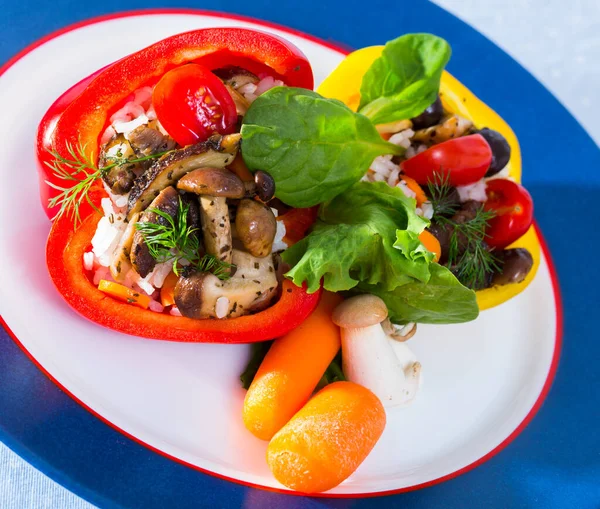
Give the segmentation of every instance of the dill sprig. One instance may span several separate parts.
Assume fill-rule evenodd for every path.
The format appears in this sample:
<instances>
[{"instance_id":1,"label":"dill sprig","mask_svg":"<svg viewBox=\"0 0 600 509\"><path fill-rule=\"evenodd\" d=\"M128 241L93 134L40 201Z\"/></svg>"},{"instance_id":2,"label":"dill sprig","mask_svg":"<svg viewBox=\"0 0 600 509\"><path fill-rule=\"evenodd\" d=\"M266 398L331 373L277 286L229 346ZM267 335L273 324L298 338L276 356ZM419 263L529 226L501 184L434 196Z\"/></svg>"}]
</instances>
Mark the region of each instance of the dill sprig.
<instances>
[{"instance_id":1,"label":"dill sprig","mask_svg":"<svg viewBox=\"0 0 600 509\"><path fill-rule=\"evenodd\" d=\"M175 218L156 208L146 209L156 214L165 220L166 224L161 224L149 222L136 222L136 230L142 234L151 256L159 263L172 262L174 274L179 275L179 264L192 266L196 270L200 272L210 272L220 279L225 280L229 278L232 265L219 259L213 255L206 254L202 256L199 255L200 243L195 233L198 229L187 224L189 205L183 203L179 197L179 206Z\"/></svg>"},{"instance_id":2,"label":"dill sprig","mask_svg":"<svg viewBox=\"0 0 600 509\"><path fill-rule=\"evenodd\" d=\"M455 188L450 185L450 178L449 173L436 173L434 175L433 181L429 180L427 185L429 193L429 201L431 202L433 209L433 215L432 219L434 222L441 217L450 216L454 215L459 208L459 205L454 197L452 196L455 192Z\"/></svg>"},{"instance_id":3,"label":"dill sprig","mask_svg":"<svg viewBox=\"0 0 600 509\"><path fill-rule=\"evenodd\" d=\"M495 215L493 211L486 211L482 207L477 209L473 218L464 222L458 222L453 219L442 216L437 218L438 224L453 231L450 238L447 264L461 283L469 288L480 289L485 287L486 278L489 273L499 270L498 259L485 243L486 231L489 221Z\"/></svg>"},{"instance_id":4,"label":"dill sprig","mask_svg":"<svg viewBox=\"0 0 600 509\"><path fill-rule=\"evenodd\" d=\"M76 182L71 186L62 187L46 180L49 186L59 191L58 195L49 200L49 208L60 206L59 210L53 219L58 219L67 213L76 227L81 222L80 209L81 204L86 202L98 212L97 206L90 199L89 192L96 181L101 178L114 167L141 162L163 156L166 152L162 152L138 158L115 157L111 156L106 157L108 164L100 168L95 163L95 156L93 151L88 154L86 150L87 146L79 143L75 146L67 142L66 148L70 158L64 157L56 151L48 149L54 160L50 162L45 161L46 166L50 168L56 177L69 182Z\"/></svg>"}]
</instances>

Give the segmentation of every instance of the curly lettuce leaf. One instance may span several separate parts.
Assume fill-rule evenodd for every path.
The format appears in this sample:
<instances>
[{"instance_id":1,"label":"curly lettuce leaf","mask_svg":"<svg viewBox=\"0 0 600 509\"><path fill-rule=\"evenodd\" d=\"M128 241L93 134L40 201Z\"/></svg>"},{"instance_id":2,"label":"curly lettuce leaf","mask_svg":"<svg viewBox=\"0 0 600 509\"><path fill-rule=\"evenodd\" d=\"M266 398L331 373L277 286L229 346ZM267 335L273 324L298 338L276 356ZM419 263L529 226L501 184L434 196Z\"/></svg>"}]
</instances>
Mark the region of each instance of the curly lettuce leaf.
<instances>
[{"instance_id":1,"label":"curly lettuce leaf","mask_svg":"<svg viewBox=\"0 0 600 509\"><path fill-rule=\"evenodd\" d=\"M422 246L418 236L429 223L415 214L415 200L405 196L400 189L390 187L385 183L360 182L321 207L318 221L310 234L283 253L283 260L293 267L286 275L298 286L306 282L309 292L317 291L322 278L324 288L335 292L349 290L360 283L379 286L387 292L416 280L426 283L430 278L429 268L433 255Z\"/></svg>"}]
</instances>

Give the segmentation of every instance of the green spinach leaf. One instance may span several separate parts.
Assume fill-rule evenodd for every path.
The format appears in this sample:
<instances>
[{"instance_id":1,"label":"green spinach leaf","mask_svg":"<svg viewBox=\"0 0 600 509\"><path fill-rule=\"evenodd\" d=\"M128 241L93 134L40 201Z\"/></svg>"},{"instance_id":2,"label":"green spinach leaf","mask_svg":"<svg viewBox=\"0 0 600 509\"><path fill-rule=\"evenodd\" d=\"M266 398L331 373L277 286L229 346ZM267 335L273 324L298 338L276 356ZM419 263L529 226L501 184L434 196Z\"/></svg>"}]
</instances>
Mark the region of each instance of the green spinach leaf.
<instances>
[{"instance_id":1,"label":"green spinach leaf","mask_svg":"<svg viewBox=\"0 0 600 509\"><path fill-rule=\"evenodd\" d=\"M407 34L387 43L380 57L375 60L364 76L361 87L361 98L359 112L366 116L376 125L411 118L418 115L434 102L438 94L442 72L450 57L451 49L446 40L430 34Z\"/></svg>"},{"instance_id":2,"label":"green spinach leaf","mask_svg":"<svg viewBox=\"0 0 600 509\"><path fill-rule=\"evenodd\" d=\"M247 167L253 171L260 169L269 173L276 182L276 196L288 205L295 207L309 207L330 200L350 187L365 174L375 157L386 154L402 154L404 149L383 140L369 119L352 111L340 101L324 98L313 91L289 87L276 87L259 96L247 111L241 131L242 137L242 154Z\"/></svg>"},{"instance_id":3,"label":"green spinach leaf","mask_svg":"<svg viewBox=\"0 0 600 509\"><path fill-rule=\"evenodd\" d=\"M446 324L467 322L476 319L479 313L475 292L463 286L447 268L436 263L431 263L430 268L431 278L425 283L416 280L389 291L382 284L372 285L363 282L353 289L353 293L367 293L376 295L383 299L387 306L390 320L394 323L401 324L412 322L435 324Z\"/></svg>"}]
</instances>

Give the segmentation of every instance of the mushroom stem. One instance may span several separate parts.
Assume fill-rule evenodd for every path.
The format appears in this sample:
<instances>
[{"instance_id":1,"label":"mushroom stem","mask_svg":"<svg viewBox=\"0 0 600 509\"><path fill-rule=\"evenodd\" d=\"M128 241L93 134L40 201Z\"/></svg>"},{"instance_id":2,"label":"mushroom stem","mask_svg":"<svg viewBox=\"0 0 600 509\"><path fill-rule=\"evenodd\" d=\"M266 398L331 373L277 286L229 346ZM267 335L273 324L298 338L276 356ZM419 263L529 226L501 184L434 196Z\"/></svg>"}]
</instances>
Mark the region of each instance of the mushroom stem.
<instances>
[{"instance_id":1,"label":"mushroom stem","mask_svg":"<svg viewBox=\"0 0 600 509\"><path fill-rule=\"evenodd\" d=\"M421 379L421 366L412 352L405 344L394 339L387 334L384 327L387 317L387 309L384 302L378 297L370 295L360 295L346 300L335 309L332 315L333 321L341 328L343 371L348 380L365 386L380 398L385 407L390 407L404 405L412 401L418 390Z\"/></svg>"},{"instance_id":2,"label":"mushroom stem","mask_svg":"<svg viewBox=\"0 0 600 509\"><path fill-rule=\"evenodd\" d=\"M228 263L232 262L232 238L228 207L224 197L200 196L199 200L200 204L201 220L204 241L204 245L207 253L215 256L219 259Z\"/></svg>"}]
</instances>

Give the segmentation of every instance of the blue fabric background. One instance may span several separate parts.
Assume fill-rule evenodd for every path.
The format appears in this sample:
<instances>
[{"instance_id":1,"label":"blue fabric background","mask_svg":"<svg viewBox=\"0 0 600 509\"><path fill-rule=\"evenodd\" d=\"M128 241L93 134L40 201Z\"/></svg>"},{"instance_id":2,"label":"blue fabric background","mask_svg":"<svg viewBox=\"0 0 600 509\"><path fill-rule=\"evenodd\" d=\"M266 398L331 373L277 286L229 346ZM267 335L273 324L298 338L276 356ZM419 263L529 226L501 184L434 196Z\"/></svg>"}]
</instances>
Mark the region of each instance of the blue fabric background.
<instances>
[{"instance_id":1,"label":"blue fabric background","mask_svg":"<svg viewBox=\"0 0 600 509\"><path fill-rule=\"evenodd\" d=\"M517 133L523 150L524 181L535 199L537 217L556 262L564 301L565 329L563 350L556 381L537 417L508 448L482 466L458 478L430 488L391 497L357 500L313 499L290 497L249 489L197 473L138 446L94 418L65 395L31 364L7 335L0 331L0 439L32 464L62 484L101 507L196 507L295 508L406 507L568 508L597 509L600 505L600 423L598 365L600 346L595 316L599 305L600 270L596 259L600 246L596 223L600 217L596 203L600 187L600 150L570 115L535 79L481 35L437 7L425 1L397 2L374 0L367 2L306 0L296 5L257 0L242 4L216 0L208 4L182 1L170 6L204 8L244 14L283 24L354 48L383 42L407 31L429 31L447 38L454 49L449 70L504 117ZM164 7L166 3L153 0L127 2L112 0L74 4L69 0L11 2L2 4L0 63L43 35L71 23L93 16L124 9ZM52 420L38 421L39 414L53 415ZM50 404L55 412L43 411Z\"/></svg>"}]
</instances>

